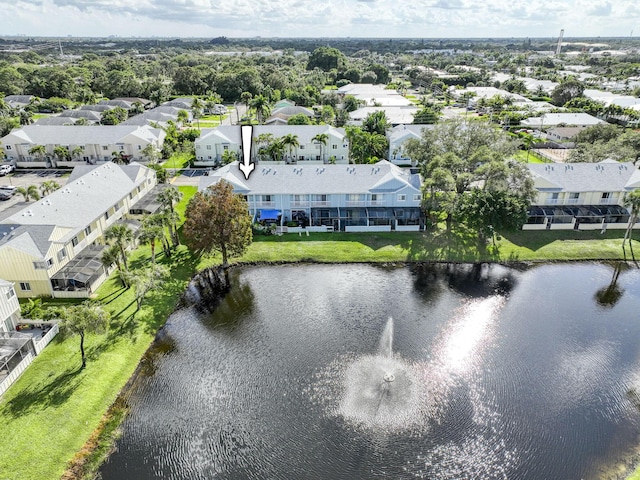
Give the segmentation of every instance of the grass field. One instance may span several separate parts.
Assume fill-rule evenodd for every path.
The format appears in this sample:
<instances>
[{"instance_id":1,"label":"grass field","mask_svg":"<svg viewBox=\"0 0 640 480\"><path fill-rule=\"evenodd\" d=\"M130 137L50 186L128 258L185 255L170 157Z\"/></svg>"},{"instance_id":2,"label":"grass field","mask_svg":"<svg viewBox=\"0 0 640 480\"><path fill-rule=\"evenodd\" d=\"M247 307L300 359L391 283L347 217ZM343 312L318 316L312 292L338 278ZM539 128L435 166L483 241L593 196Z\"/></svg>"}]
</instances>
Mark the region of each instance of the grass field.
<instances>
[{"instance_id":1,"label":"grass field","mask_svg":"<svg viewBox=\"0 0 640 480\"><path fill-rule=\"evenodd\" d=\"M98 298L112 314L110 329L106 335L88 335L85 343L89 359L86 369L80 370L79 338L56 338L0 400L0 437L2 441L0 452L0 480L44 480L60 478L74 455L78 464L85 462L88 471L95 469L109 449L110 441L117 432L118 421L126 413L126 405L119 405L106 420L104 435L90 441L98 449L83 448L104 419L104 414L133 373L158 330L175 306L189 279L196 270L220 263L217 255L197 259L182 245L170 259L159 253L157 260L171 268L171 278L145 300L142 309L137 312L132 289L124 289L113 275L98 291ZM325 233L255 236L245 255L233 260L238 262L303 261L335 262L480 261L533 261L622 259L621 241L624 231L591 232L569 231L514 232L503 234L495 245L478 242L475 233L460 228L448 233L441 229L427 232L359 233ZM138 248L131 257L132 269L149 263L149 248ZM185 195L177 210L182 214L197 187L179 187ZM640 243L634 241L636 251L640 253ZM66 478L81 478L77 474Z\"/></svg>"}]
</instances>

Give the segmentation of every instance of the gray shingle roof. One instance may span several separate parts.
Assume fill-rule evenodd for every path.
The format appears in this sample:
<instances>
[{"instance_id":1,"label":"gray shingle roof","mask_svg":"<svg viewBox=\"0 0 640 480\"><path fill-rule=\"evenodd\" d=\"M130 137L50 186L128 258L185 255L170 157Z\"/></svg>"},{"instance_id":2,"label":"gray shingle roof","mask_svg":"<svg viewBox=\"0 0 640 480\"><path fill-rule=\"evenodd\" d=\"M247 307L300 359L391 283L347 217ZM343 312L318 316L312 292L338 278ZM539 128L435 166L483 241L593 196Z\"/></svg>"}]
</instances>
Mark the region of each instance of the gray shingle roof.
<instances>
[{"instance_id":1,"label":"gray shingle roof","mask_svg":"<svg viewBox=\"0 0 640 480\"><path fill-rule=\"evenodd\" d=\"M562 192L619 192L633 190L640 187L640 171L632 163L606 162L594 163L544 164L527 164L535 180L543 179L554 185L538 189L542 191Z\"/></svg>"},{"instance_id":2,"label":"gray shingle roof","mask_svg":"<svg viewBox=\"0 0 640 480\"><path fill-rule=\"evenodd\" d=\"M87 174L69 181L66 186L31 204L1 222L3 224L32 225L54 225L76 229L81 229L85 227L132 191L136 183L142 183L140 178L134 183L130 177L137 177L141 167L140 165L120 166L110 162L92 168Z\"/></svg>"},{"instance_id":3,"label":"gray shingle roof","mask_svg":"<svg viewBox=\"0 0 640 480\"><path fill-rule=\"evenodd\" d=\"M39 258L44 259L51 245L49 238L56 227L53 225L22 225L8 223L10 224L0 224L0 248L6 245L10 244L11 247L24 252L35 258Z\"/></svg>"},{"instance_id":4,"label":"gray shingle roof","mask_svg":"<svg viewBox=\"0 0 640 480\"><path fill-rule=\"evenodd\" d=\"M53 126L29 125L10 133L8 137L14 135L21 138L23 142L38 145L106 145L120 143L127 135L137 135L142 139L155 140L161 130L145 126L123 126L119 125L111 126Z\"/></svg>"},{"instance_id":5,"label":"gray shingle roof","mask_svg":"<svg viewBox=\"0 0 640 480\"><path fill-rule=\"evenodd\" d=\"M234 162L216 171L211 175L200 179L199 189L203 190L223 178L233 184L238 192L257 194L337 194L396 191L409 185L419 191L419 177L386 161L381 161L373 165L312 165L308 166L290 165L274 165L264 166L258 165L247 181L239 169L238 163Z\"/></svg>"}]
</instances>

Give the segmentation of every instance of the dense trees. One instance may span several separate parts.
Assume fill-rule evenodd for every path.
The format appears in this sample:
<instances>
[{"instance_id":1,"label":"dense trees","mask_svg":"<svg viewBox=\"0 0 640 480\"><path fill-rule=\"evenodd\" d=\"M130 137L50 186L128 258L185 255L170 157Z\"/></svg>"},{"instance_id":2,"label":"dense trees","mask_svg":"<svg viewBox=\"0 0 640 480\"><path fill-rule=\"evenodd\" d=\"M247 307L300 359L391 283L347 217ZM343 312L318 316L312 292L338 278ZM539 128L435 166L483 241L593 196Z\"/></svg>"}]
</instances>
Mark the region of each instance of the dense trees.
<instances>
[{"instance_id":1,"label":"dense trees","mask_svg":"<svg viewBox=\"0 0 640 480\"><path fill-rule=\"evenodd\" d=\"M487 235L488 228L504 228L518 223L495 225L494 216L505 212L521 213L510 220L521 221L523 207L525 212L533 193L532 182L525 167L509 159L516 145L501 131L494 128L491 124L480 121L448 120L435 125L434 129L424 130L421 141L409 141L405 151L421 168L424 178L424 209L434 223L445 218L448 230L455 220L471 221L482 235ZM474 208L482 212L478 219L471 218ZM485 227L479 228L481 222Z\"/></svg>"},{"instance_id":2,"label":"dense trees","mask_svg":"<svg viewBox=\"0 0 640 480\"><path fill-rule=\"evenodd\" d=\"M222 265L227 267L229 258L242 255L252 240L251 221L246 200L240 195L234 193L232 185L221 179L219 182L211 186L204 191L196 193L189 202L186 210L184 228L185 241L192 250L205 254L216 252L220 252L222 256Z\"/></svg>"}]
</instances>

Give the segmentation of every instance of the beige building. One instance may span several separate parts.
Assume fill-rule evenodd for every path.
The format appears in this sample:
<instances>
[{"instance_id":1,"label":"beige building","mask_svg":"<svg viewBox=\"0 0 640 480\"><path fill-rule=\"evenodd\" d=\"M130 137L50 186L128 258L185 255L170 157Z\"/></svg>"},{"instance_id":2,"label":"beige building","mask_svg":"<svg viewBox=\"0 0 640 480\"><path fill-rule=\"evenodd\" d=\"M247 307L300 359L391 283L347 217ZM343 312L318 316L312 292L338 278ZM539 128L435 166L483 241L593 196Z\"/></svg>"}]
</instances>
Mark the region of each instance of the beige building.
<instances>
[{"instance_id":1,"label":"beige building","mask_svg":"<svg viewBox=\"0 0 640 480\"><path fill-rule=\"evenodd\" d=\"M31 297L43 296L87 298L106 279L107 273L100 260L104 248L103 233L105 229L129 215L129 210L157 184L154 171L136 163L122 166L109 162L101 165L76 167L66 186L29 205L0 222L0 277L15 284L15 289L19 297Z\"/></svg>"},{"instance_id":2,"label":"beige building","mask_svg":"<svg viewBox=\"0 0 640 480\"><path fill-rule=\"evenodd\" d=\"M20 307L13 284L0 278L0 333L5 332L10 332L14 331L18 320L20 317Z\"/></svg>"}]
</instances>

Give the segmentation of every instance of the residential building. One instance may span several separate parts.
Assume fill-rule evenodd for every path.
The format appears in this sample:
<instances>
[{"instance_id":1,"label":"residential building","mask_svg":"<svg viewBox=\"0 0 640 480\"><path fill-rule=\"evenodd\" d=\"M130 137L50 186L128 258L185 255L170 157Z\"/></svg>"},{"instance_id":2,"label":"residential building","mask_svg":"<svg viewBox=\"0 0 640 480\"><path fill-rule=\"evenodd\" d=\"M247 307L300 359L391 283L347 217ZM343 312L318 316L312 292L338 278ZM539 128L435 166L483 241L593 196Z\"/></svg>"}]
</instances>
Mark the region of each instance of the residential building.
<instances>
[{"instance_id":1,"label":"residential building","mask_svg":"<svg viewBox=\"0 0 640 480\"><path fill-rule=\"evenodd\" d=\"M15 328L20 317L20 307L13 283L0 278L0 332L10 332L15 331Z\"/></svg>"},{"instance_id":2,"label":"residential building","mask_svg":"<svg viewBox=\"0 0 640 480\"><path fill-rule=\"evenodd\" d=\"M315 114L313 110L308 108L292 105L286 105L275 109L272 111L270 116L264 121L265 125L287 125L288 120L294 115L302 114L310 119L314 118Z\"/></svg>"},{"instance_id":3,"label":"residential building","mask_svg":"<svg viewBox=\"0 0 640 480\"><path fill-rule=\"evenodd\" d=\"M200 180L199 188L200 192L223 179L233 185L235 192L244 195L247 199L251 216L257 222L275 223L283 227L291 222L315 231L383 231L418 230L423 228L424 222L421 210L421 181L419 175L383 160L375 164L343 165L259 165L246 180L237 162L225 166Z\"/></svg>"},{"instance_id":4,"label":"residential building","mask_svg":"<svg viewBox=\"0 0 640 480\"><path fill-rule=\"evenodd\" d=\"M67 167L111 161L113 152L121 153L130 161L144 161L142 153L147 144L161 150L166 133L161 129L148 126L101 126L97 127L85 126L53 126L29 125L13 131L0 139L6 158L16 166L25 168L42 167ZM53 150L59 145L67 148L72 158L70 160L57 158ZM46 149L44 155L38 155L29 152L36 146L42 146Z\"/></svg>"},{"instance_id":5,"label":"residential building","mask_svg":"<svg viewBox=\"0 0 640 480\"><path fill-rule=\"evenodd\" d=\"M533 177L536 196L530 209L528 222L524 229L540 229L544 228L563 229L573 229L626 228L629 218L629 213L624 204L624 195L640 187L640 171L631 163L622 163L612 160L608 160L598 163L536 164L527 164Z\"/></svg>"},{"instance_id":6,"label":"residential building","mask_svg":"<svg viewBox=\"0 0 640 480\"><path fill-rule=\"evenodd\" d=\"M156 185L155 172L139 164L121 165L109 162L97 166L88 165L75 168L66 185L38 201L29 204L21 210L0 221L0 277L14 283L18 297L29 297L46 296L87 298L106 279L107 273L100 259L104 248L103 233L107 228L127 216L132 208Z\"/></svg>"},{"instance_id":7,"label":"residential building","mask_svg":"<svg viewBox=\"0 0 640 480\"><path fill-rule=\"evenodd\" d=\"M607 123L587 113L546 113L539 117L531 117L521 121L521 126L529 128L533 128L541 130L546 128L563 126L586 127L604 123Z\"/></svg>"},{"instance_id":8,"label":"residential building","mask_svg":"<svg viewBox=\"0 0 640 480\"><path fill-rule=\"evenodd\" d=\"M407 154L405 150L406 142L411 139L421 140L423 131L426 129L432 129L434 125L422 125L411 124L407 125L398 125L387 132L387 137L389 141L389 152L388 160L397 165L405 166L413 164L412 160Z\"/></svg>"},{"instance_id":9,"label":"residential building","mask_svg":"<svg viewBox=\"0 0 640 480\"><path fill-rule=\"evenodd\" d=\"M269 134L276 138L281 138L288 134L296 135L299 146L284 150L281 163L302 164L320 164L332 162L339 163L348 163L349 146L343 129L325 125L259 125L253 127L253 141L251 157L254 161L267 164L274 161L267 156L258 154L260 146L256 141L260 135ZM230 151L237 155L241 154L241 139L240 126L220 126L213 129L203 129L200 137L195 140L195 166L214 166L219 165L225 151ZM313 139L322 134L327 135L326 145Z\"/></svg>"},{"instance_id":10,"label":"residential building","mask_svg":"<svg viewBox=\"0 0 640 480\"><path fill-rule=\"evenodd\" d=\"M4 100L9 107L14 109L18 109L23 108L29 105L31 101L35 98L33 95L9 95L4 97Z\"/></svg>"},{"instance_id":11,"label":"residential building","mask_svg":"<svg viewBox=\"0 0 640 480\"><path fill-rule=\"evenodd\" d=\"M368 115L378 111L383 111L385 114L390 124L394 126L413 123L414 115L420 110L414 106L366 106L349 113L349 124L352 125L360 126Z\"/></svg>"}]
</instances>

